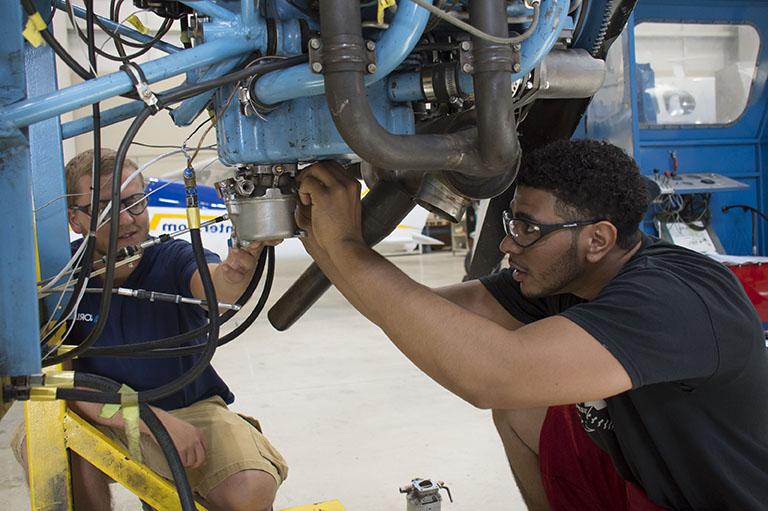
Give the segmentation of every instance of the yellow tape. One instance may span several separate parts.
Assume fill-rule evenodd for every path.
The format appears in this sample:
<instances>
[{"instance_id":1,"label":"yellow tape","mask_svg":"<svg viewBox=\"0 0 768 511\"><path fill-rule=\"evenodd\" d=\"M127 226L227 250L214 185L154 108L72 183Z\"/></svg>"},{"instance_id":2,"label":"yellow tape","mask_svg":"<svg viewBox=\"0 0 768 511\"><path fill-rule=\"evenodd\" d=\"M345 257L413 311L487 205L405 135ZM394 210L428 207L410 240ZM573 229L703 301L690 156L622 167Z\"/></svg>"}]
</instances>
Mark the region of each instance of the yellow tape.
<instances>
[{"instance_id":1,"label":"yellow tape","mask_svg":"<svg viewBox=\"0 0 768 511\"><path fill-rule=\"evenodd\" d=\"M33 401L52 401L56 399L56 393L57 389L52 387L31 387L30 390L29 399Z\"/></svg>"},{"instance_id":2,"label":"yellow tape","mask_svg":"<svg viewBox=\"0 0 768 511\"><path fill-rule=\"evenodd\" d=\"M140 463L142 462L142 457L140 441L139 416L138 393L134 391L124 384L120 390L122 401L122 409L126 435L128 443L128 449L131 456L134 460Z\"/></svg>"},{"instance_id":3,"label":"yellow tape","mask_svg":"<svg viewBox=\"0 0 768 511\"><path fill-rule=\"evenodd\" d=\"M396 0L378 0L377 17L377 23L380 24L384 23L384 14L386 9L396 6Z\"/></svg>"},{"instance_id":4,"label":"yellow tape","mask_svg":"<svg viewBox=\"0 0 768 511\"><path fill-rule=\"evenodd\" d=\"M74 371L58 371L54 372L50 372L45 374L45 386L51 387L68 388L74 387Z\"/></svg>"},{"instance_id":5,"label":"yellow tape","mask_svg":"<svg viewBox=\"0 0 768 511\"><path fill-rule=\"evenodd\" d=\"M30 44L36 48L43 44L43 39L40 32L47 28L46 24L39 12L35 12L34 14L28 17L28 20L22 35Z\"/></svg>"},{"instance_id":6,"label":"yellow tape","mask_svg":"<svg viewBox=\"0 0 768 511\"><path fill-rule=\"evenodd\" d=\"M145 35L150 32L149 28L145 26L137 16L134 14L125 19L125 20L136 28L136 30Z\"/></svg>"},{"instance_id":7,"label":"yellow tape","mask_svg":"<svg viewBox=\"0 0 768 511\"><path fill-rule=\"evenodd\" d=\"M187 218L187 224L188 228L193 229L199 229L201 223L200 212L199 208L186 208Z\"/></svg>"},{"instance_id":8,"label":"yellow tape","mask_svg":"<svg viewBox=\"0 0 768 511\"><path fill-rule=\"evenodd\" d=\"M129 453L134 460L141 463L142 459L140 444L138 393L123 383L119 391L121 395L121 404L109 403L103 405L99 414L101 418L111 419L117 412L122 410L124 424L124 428L128 444Z\"/></svg>"}]
</instances>

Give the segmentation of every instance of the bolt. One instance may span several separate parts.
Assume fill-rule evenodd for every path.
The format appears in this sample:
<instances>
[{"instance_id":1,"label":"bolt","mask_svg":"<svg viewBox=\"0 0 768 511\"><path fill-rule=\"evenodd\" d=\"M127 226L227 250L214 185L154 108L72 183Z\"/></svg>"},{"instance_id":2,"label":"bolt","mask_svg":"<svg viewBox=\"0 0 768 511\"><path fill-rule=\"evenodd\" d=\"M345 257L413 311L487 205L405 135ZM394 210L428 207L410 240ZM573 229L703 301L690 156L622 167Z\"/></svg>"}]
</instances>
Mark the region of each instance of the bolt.
<instances>
[{"instance_id":1,"label":"bolt","mask_svg":"<svg viewBox=\"0 0 768 511\"><path fill-rule=\"evenodd\" d=\"M283 173L285 169L283 165L276 165L273 169L274 174L279 175Z\"/></svg>"},{"instance_id":2,"label":"bolt","mask_svg":"<svg viewBox=\"0 0 768 511\"><path fill-rule=\"evenodd\" d=\"M565 40L566 44L570 44L569 45L572 43L572 39L570 38L566 38Z\"/></svg>"},{"instance_id":3,"label":"bolt","mask_svg":"<svg viewBox=\"0 0 768 511\"><path fill-rule=\"evenodd\" d=\"M473 71L473 67L471 64L467 63L465 63L462 67L462 71L467 74L471 74Z\"/></svg>"},{"instance_id":4,"label":"bolt","mask_svg":"<svg viewBox=\"0 0 768 511\"><path fill-rule=\"evenodd\" d=\"M514 43L512 47L514 52L520 52L521 48L521 44L519 43Z\"/></svg>"},{"instance_id":5,"label":"bolt","mask_svg":"<svg viewBox=\"0 0 768 511\"><path fill-rule=\"evenodd\" d=\"M323 69L323 65L319 62L313 62L311 66L312 70L316 73L320 73Z\"/></svg>"},{"instance_id":6,"label":"bolt","mask_svg":"<svg viewBox=\"0 0 768 511\"><path fill-rule=\"evenodd\" d=\"M321 41L318 39L314 38L312 39L311 39L309 43L311 48L316 50L320 48L321 44Z\"/></svg>"},{"instance_id":7,"label":"bolt","mask_svg":"<svg viewBox=\"0 0 768 511\"><path fill-rule=\"evenodd\" d=\"M515 63L513 66L513 70L516 72L519 72L521 69L521 65L519 63Z\"/></svg>"},{"instance_id":8,"label":"bolt","mask_svg":"<svg viewBox=\"0 0 768 511\"><path fill-rule=\"evenodd\" d=\"M470 42L468 41L463 41L460 45L460 49L463 51L467 51L471 50L472 46Z\"/></svg>"},{"instance_id":9,"label":"bolt","mask_svg":"<svg viewBox=\"0 0 768 511\"><path fill-rule=\"evenodd\" d=\"M366 47L368 51L374 51L376 47L376 45L374 41L366 41Z\"/></svg>"},{"instance_id":10,"label":"bolt","mask_svg":"<svg viewBox=\"0 0 768 511\"><path fill-rule=\"evenodd\" d=\"M375 64L372 63L367 65L367 70L369 74L373 74L375 73L377 68L376 64Z\"/></svg>"}]
</instances>

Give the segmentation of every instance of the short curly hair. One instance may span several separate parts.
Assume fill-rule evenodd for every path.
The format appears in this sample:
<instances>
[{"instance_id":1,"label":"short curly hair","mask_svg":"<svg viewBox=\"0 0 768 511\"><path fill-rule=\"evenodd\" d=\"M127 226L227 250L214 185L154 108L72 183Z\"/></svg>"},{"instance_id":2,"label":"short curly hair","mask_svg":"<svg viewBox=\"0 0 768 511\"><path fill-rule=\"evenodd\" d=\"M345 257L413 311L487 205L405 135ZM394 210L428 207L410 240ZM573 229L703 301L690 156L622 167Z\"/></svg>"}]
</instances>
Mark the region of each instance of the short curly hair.
<instances>
[{"instance_id":1,"label":"short curly hair","mask_svg":"<svg viewBox=\"0 0 768 511\"><path fill-rule=\"evenodd\" d=\"M525 155L517 179L517 184L546 191L553 194L557 199L556 208L559 215L576 219L604 219L610 221L617 229L617 246L626 249L631 248L639 239L639 225L647 208L649 199L645 182L634 160L621 149L604 141L590 140L559 140Z\"/></svg>"}]
</instances>

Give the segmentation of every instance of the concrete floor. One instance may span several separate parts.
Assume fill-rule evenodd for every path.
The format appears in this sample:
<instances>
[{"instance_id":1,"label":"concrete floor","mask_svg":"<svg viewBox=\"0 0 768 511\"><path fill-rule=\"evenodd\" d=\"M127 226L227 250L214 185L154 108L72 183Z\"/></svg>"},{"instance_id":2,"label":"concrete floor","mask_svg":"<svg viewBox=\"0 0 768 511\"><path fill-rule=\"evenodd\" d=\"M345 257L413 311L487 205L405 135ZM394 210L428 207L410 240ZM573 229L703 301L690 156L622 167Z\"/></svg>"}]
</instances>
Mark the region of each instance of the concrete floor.
<instances>
[{"instance_id":1,"label":"concrete floor","mask_svg":"<svg viewBox=\"0 0 768 511\"><path fill-rule=\"evenodd\" d=\"M443 504L444 511L512 511L525 509L512 478L489 414L460 400L421 373L388 341L381 331L355 311L334 288L286 333L275 332L264 316L236 341L217 351L213 364L237 397L234 409L259 418L267 435L289 462L290 475L278 494L275 509L338 498L349 511L388 511L405 509L405 497L398 493L398 487L417 477L445 480L456 502ZM10 434L21 420L21 407L17 404L0 423L0 501L7 510L29 509L29 498L21 471L7 446ZM463 258L441 252L425 255L403 256L390 259L418 282L437 287L461 280ZM275 285L269 304L273 303L309 263L302 261L278 261ZM117 511L140 510L137 499L125 490L113 484Z\"/></svg>"}]
</instances>

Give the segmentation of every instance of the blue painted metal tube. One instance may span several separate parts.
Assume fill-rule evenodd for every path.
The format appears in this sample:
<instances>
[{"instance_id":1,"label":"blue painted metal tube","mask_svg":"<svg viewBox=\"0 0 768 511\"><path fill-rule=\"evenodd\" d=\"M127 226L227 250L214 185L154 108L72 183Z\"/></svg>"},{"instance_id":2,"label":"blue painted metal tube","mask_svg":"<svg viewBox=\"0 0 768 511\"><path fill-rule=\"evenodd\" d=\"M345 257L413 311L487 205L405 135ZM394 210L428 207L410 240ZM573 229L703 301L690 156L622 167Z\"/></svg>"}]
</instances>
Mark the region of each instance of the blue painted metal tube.
<instances>
[{"instance_id":1,"label":"blue painted metal tube","mask_svg":"<svg viewBox=\"0 0 768 511\"><path fill-rule=\"evenodd\" d=\"M238 15L228 9L208 0L181 0L182 3L192 8L201 14L215 18L228 21L233 21L237 19ZM245 2L249 0L242 0Z\"/></svg>"},{"instance_id":2,"label":"blue painted metal tube","mask_svg":"<svg viewBox=\"0 0 768 511\"><path fill-rule=\"evenodd\" d=\"M244 26L247 28L253 25L257 20L256 2L252 0L241 0L241 20Z\"/></svg>"},{"instance_id":3,"label":"blue painted metal tube","mask_svg":"<svg viewBox=\"0 0 768 511\"><path fill-rule=\"evenodd\" d=\"M104 127L135 117L146 105L141 101L134 101L112 108L101 113L101 126ZM62 124L61 129L63 139L68 139L84 133L90 132L93 128L93 121L92 117L88 116Z\"/></svg>"},{"instance_id":4,"label":"blue painted metal tube","mask_svg":"<svg viewBox=\"0 0 768 511\"><path fill-rule=\"evenodd\" d=\"M133 84L127 74L121 71L60 90L53 93L21 101L0 110L0 121L7 122L16 127L22 127L112 97L128 92L133 89ZM222 60L251 52L259 46L258 40L249 40L242 38L231 38L218 40L146 63L141 66L149 83L153 83L191 70L198 67L214 64Z\"/></svg>"},{"instance_id":5,"label":"blue painted metal tube","mask_svg":"<svg viewBox=\"0 0 768 511\"><path fill-rule=\"evenodd\" d=\"M0 242L0 375L10 376L36 373L40 371L39 318L37 302L36 277L36 256L33 219L31 152L24 135L21 131L7 126L0 126L0 142L3 148L0 166ZM25 43L18 29L26 18L18 2L4 4L3 14L0 18L0 30L4 35L0 40L0 106L25 96L28 77L25 68Z\"/></svg>"},{"instance_id":6,"label":"blue painted metal tube","mask_svg":"<svg viewBox=\"0 0 768 511\"><path fill-rule=\"evenodd\" d=\"M422 33L430 14L409 0L403 0L399 5L393 21L376 46L376 55L377 69L374 74L366 76L365 83L369 85L385 77L397 67L414 48ZM271 73L259 78L256 84L256 94L259 100L266 104L272 104L296 98L323 94L325 91L323 75L311 73L308 63L288 69Z\"/></svg>"},{"instance_id":7,"label":"blue painted metal tube","mask_svg":"<svg viewBox=\"0 0 768 511\"><path fill-rule=\"evenodd\" d=\"M539 24L533 34L521 44L521 71L512 74L512 81L525 77L549 52L557 40L566 21L568 10L570 4L569 0L542 0L541 4ZM397 102L417 101L423 99L419 74L414 72L401 75L390 77L389 81L388 94L391 100ZM459 76L459 85L462 92L471 94L474 90L472 76L460 71Z\"/></svg>"},{"instance_id":8,"label":"blue painted metal tube","mask_svg":"<svg viewBox=\"0 0 768 511\"><path fill-rule=\"evenodd\" d=\"M135 40L140 43L150 42L152 37L141 33L131 28L114 22L101 16L97 16L100 22L111 31L115 31L120 34ZM169 54L178 52L184 49L162 41L158 41L152 45L156 48ZM72 8L75 16L82 19L86 19L86 10L73 4ZM68 11L68 6L66 0L56 0L56 7L64 11Z\"/></svg>"}]
</instances>

